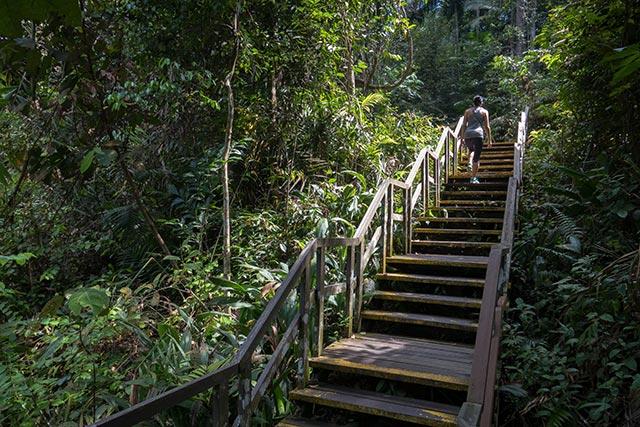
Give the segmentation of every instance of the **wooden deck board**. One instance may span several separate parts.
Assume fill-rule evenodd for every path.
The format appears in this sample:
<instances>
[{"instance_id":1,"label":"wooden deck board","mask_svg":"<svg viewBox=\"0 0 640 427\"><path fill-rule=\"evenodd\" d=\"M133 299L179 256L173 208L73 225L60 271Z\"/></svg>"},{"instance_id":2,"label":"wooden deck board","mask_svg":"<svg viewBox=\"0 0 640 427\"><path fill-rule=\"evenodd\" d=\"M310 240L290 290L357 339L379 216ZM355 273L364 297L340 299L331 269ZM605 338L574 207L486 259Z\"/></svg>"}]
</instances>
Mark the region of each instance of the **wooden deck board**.
<instances>
[{"instance_id":1,"label":"wooden deck board","mask_svg":"<svg viewBox=\"0 0 640 427\"><path fill-rule=\"evenodd\" d=\"M406 323L427 326L432 326L453 329L470 331L475 332L478 328L478 324L472 320L431 315L418 314L402 312L395 312L375 310L366 310L362 312L362 317L366 319L385 321L399 323Z\"/></svg>"},{"instance_id":2,"label":"wooden deck board","mask_svg":"<svg viewBox=\"0 0 640 427\"><path fill-rule=\"evenodd\" d=\"M457 234L480 235L493 235L498 236L502 234L502 230L490 230L473 228L465 229L459 228L455 229L443 228L432 228L418 227L414 229L414 233L421 234L425 233L438 234Z\"/></svg>"},{"instance_id":3,"label":"wooden deck board","mask_svg":"<svg viewBox=\"0 0 640 427\"><path fill-rule=\"evenodd\" d=\"M488 264L488 257L484 256L470 256L458 255L436 254L407 254L403 255L398 255L387 258L387 264L403 264L426 265L444 265L456 267L467 267L486 268Z\"/></svg>"},{"instance_id":4,"label":"wooden deck board","mask_svg":"<svg viewBox=\"0 0 640 427\"><path fill-rule=\"evenodd\" d=\"M458 297L410 292L378 291L374 292L374 298L389 300L411 302L430 304L435 304L479 308L481 304L481 300L476 298Z\"/></svg>"},{"instance_id":5,"label":"wooden deck board","mask_svg":"<svg viewBox=\"0 0 640 427\"><path fill-rule=\"evenodd\" d=\"M431 347L425 346L416 346L412 347L410 343L399 345L382 342L352 338L338 341L325 349L320 357L315 357L310 360L313 366L331 366L338 370L357 372L366 372L368 375L416 383L451 383L447 388L466 389L471 373L471 361L472 355L455 347L445 347L446 343Z\"/></svg>"},{"instance_id":6,"label":"wooden deck board","mask_svg":"<svg viewBox=\"0 0 640 427\"><path fill-rule=\"evenodd\" d=\"M439 427L451 427L456 425L459 407L421 400L403 397L386 395L379 393L362 390L356 390L335 386L322 386L299 390L290 391L290 397L294 399L314 403L365 413L382 416L403 421L413 422L417 424Z\"/></svg>"},{"instance_id":7,"label":"wooden deck board","mask_svg":"<svg viewBox=\"0 0 640 427\"><path fill-rule=\"evenodd\" d=\"M467 286L480 287L484 286L484 280L482 279L460 277L427 275L404 273L382 273L375 276L380 280L407 282L429 284L435 284L457 286Z\"/></svg>"}]
</instances>

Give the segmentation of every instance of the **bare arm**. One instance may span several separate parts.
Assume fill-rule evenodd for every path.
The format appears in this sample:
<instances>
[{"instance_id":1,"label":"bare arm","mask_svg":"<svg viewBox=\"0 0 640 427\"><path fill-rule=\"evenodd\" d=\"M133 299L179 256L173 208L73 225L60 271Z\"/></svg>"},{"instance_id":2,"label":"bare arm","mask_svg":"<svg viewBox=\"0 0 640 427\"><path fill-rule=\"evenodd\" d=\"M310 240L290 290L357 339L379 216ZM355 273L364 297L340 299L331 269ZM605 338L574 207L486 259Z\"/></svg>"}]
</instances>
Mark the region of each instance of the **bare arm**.
<instances>
[{"instance_id":1,"label":"bare arm","mask_svg":"<svg viewBox=\"0 0 640 427\"><path fill-rule=\"evenodd\" d=\"M491 147L493 143L492 135L491 132L489 116L489 112L485 110L485 117L484 115L485 121L484 126L487 134L488 140L488 146Z\"/></svg>"},{"instance_id":2,"label":"bare arm","mask_svg":"<svg viewBox=\"0 0 640 427\"><path fill-rule=\"evenodd\" d=\"M467 127L468 121L468 114L469 110L465 110L465 112L463 116L463 123L460 130L460 134L459 135L460 139L464 140L464 135Z\"/></svg>"}]
</instances>

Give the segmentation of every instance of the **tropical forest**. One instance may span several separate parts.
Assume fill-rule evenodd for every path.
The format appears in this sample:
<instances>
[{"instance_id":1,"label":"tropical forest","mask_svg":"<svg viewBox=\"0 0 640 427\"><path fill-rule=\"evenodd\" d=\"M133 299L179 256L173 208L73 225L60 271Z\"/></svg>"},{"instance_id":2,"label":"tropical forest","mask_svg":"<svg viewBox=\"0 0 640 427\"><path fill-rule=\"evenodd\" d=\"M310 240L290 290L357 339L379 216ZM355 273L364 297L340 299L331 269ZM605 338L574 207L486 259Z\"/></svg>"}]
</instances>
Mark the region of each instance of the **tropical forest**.
<instances>
[{"instance_id":1,"label":"tropical forest","mask_svg":"<svg viewBox=\"0 0 640 427\"><path fill-rule=\"evenodd\" d=\"M368 426L630 427L640 424L640 2L627 0L0 0L0 425L9 427L114 425L161 426ZM372 303L399 240L443 208L431 203L430 193L444 199L456 173L468 174L459 132L463 114L479 94L488 113L494 145L521 152L521 177L513 182L512 243L465 259L485 262L498 253L502 322L487 332L486 341L497 338L492 370L484 373L481 405L470 401L475 382L439 392L436 377L418 379L439 412L463 409L449 418L378 417L385 409L369 411L342 401L324 409L296 391L331 379L386 398L414 399L417 386L402 376L411 353L397 353L386 372L357 380L355 374L370 368L352 362L326 374L320 369L321 349L355 335L368 320L360 306ZM480 190L491 157L486 143L479 166ZM362 240L375 212L382 212L381 226ZM475 407L490 421L465 421ZM422 183L419 191L403 183L414 178ZM449 267L445 273L463 275L463 267ZM475 192L467 177L462 191ZM409 218L413 207L424 217ZM477 220L491 225L503 219ZM432 156L440 150L444 164ZM304 415L307 421L286 421Z\"/></svg>"}]
</instances>

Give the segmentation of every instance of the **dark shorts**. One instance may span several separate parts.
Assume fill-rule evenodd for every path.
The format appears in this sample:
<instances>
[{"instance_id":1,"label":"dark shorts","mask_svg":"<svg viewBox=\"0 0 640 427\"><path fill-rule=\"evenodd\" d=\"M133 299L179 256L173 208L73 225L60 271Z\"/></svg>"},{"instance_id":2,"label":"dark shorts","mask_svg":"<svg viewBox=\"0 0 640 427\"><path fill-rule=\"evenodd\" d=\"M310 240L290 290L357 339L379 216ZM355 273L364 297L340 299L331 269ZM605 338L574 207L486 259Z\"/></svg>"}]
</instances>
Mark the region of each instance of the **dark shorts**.
<instances>
[{"instance_id":1,"label":"dark shorts","mask_svg":"<svg viewBox=\"0 0 640 427\"><path fill-rule=\"evenodd\" d=\"M465 143L470 152L474 152L473 162L479 162L480 156L483 146L483 138L478 137L474 138L466 138Z\"/></svg>"}]
</instances>

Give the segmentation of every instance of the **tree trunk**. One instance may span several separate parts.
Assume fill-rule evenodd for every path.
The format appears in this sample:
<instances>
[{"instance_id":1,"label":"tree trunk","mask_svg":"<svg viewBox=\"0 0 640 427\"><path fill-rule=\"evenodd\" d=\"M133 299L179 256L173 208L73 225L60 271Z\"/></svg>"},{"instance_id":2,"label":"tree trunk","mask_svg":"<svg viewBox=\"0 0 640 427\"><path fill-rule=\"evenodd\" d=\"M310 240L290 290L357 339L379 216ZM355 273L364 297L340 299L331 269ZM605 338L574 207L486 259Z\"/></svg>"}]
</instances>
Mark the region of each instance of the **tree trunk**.
<instances>
[{"instance_id":1,"label":"tree trunk","mask_svg":"<svg viewBox=\"0 0 640 427\"><path fill-rule=\"evenodd\" d=\"M355 94L355 74L353 64L353 49L351 37L349 31L348 10L347 12L348 4L346 1L340 3L339 12L343 25L344 37L345 53L344 57L345 65L345 84L347 93L351 95Z\"/></svg>"},{"instance_id":2,"label":"tree trunk","mask_svg":"<svg viewBox=\"0 0 640 427\"><path fill-rule=\"evenodd\" d=\"M527 35L525 20L525 0L517 0L516 5L516 9L515 24L517 31L516 36L517 38L515 46L515 56L522 56L524 49L524 40L526 33Z\"/></svg>"},{"instance_id":3,"label":"tree trunk","mask_svg":"<svg viewBox=\"0 0 640 427\"><path fill-rule=\"evenodd\" d=\"M154 221L142 201L141 195L134 178L125 161L122 157L119 160L125 179L130 188L137 206L143 215L148 227L156 241L166 256L171 256L172 254L156 226ZM180 268L174 260L170 260L171 264L176 269Z\"/></svg>"},{"instance_id":4,"label":"tree trunk","mask_svg":"<svg viewBox=\"0 0 640 427\"><path fill-rule=\"evenodd\" d=\"M238 0L236 6L233 22L233 30L234 44L232 64L229 73L225 76L224 85L227 89L228 101L227 119L223 157L222 179L223 193L223 271L226 279L231 279L231 237L230 214L230 196L229 173L228 168L233 132L233 125L235 109L232 81L235 71L239 53L239 22L242 3Z\"/></svg>"}]
</instances>

